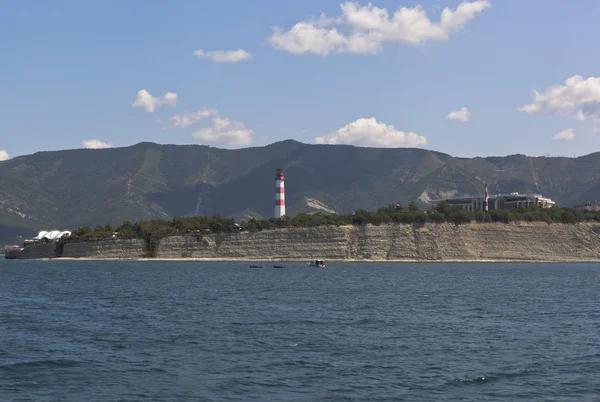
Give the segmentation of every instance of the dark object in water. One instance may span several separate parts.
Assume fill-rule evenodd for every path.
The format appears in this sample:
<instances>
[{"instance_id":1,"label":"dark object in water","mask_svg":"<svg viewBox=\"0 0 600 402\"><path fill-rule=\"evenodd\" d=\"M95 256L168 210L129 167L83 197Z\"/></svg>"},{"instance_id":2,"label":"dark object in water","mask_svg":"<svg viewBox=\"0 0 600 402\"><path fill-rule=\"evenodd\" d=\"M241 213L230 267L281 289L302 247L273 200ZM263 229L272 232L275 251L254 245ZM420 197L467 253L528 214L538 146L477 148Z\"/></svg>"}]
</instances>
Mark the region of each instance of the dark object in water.
<instances>
[{"instance_id":1,"label":"dark object in water","mask_svg":"<svg viewBox=\"0 0 600 402\"><path fill-rule=\"evenodd\" d=\"M261 265L250 265L250 268L263 268L263 266Z\"/></svg>"},{"instance_id":2,"label":"dark object in water","mask_svg":"<svg viewBox=\"0 0 600 402\"><path fill-rule=\"evenodd\" d=\"M286 268L286 266L284 265L275 265L272 267L277 268Z\"/></svg>"}]
</instances>

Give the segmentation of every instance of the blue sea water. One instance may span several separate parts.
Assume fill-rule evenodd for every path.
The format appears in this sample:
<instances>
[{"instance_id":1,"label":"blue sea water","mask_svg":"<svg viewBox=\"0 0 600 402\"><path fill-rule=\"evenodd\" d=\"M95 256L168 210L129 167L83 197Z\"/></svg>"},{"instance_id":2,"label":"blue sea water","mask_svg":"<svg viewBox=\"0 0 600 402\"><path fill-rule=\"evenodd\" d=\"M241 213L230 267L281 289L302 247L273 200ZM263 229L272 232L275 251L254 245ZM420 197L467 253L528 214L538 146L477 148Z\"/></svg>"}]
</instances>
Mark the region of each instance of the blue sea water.
<instances>
[{"instance_id":1,"label":"blue sea water","mask_svg":"<svg viewBox=\"0 0 600 402\"><path fill-rule=\"evenodd\" d=\"M564 264L329 264L326 269L307 268L305 264L291 264L291 269L252 269L241 263L31 261L0 261L0 401L17 401L447 401L600 401L600 265Z\"/></svg>"}]
</instances>

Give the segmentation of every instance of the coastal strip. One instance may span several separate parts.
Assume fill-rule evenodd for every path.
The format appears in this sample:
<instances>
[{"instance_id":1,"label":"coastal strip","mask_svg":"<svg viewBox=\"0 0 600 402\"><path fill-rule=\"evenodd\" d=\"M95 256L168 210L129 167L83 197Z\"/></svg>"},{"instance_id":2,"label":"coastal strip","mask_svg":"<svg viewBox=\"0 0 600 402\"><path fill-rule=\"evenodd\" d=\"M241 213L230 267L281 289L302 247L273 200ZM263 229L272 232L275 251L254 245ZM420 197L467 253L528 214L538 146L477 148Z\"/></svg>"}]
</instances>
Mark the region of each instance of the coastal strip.
<instances>
[{"instance_id":1,"label":"coastal strip","mask_svg":"<svg viewBox=\"0 0 600 402\"><path fill-rule=\"evenodd\" d=\"M209 234L202 236L170 236L159 240L151 259L145 242L141 239L115 239L67 243L58 250L55 244L45 244L28 247L20 251L11 251L10 255L16 259L62 259L161 261L305 261L316 258L328 261L418 262L422 261L435 262L600 262L600 223L554 224L535 222L516 222L507 224L497 223L475 223L460 225L445 223L401 224L326 226L307 228L289 228L237 233Z\"/></svg>"}]
</instances>

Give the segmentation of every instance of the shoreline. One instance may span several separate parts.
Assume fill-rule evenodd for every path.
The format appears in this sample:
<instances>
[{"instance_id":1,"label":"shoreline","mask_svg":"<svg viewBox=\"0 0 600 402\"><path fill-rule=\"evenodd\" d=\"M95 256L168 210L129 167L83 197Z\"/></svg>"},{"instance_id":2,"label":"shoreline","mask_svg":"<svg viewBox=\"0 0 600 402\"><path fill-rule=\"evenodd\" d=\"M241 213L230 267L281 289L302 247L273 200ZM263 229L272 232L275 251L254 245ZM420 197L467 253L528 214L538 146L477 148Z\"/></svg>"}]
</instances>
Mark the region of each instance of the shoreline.
<instances>
[{"instance_id":1,"label":"shoreline","mask_svg":"<svg viewBox=\"0 0 600 402\"><path fill-rule=\"evenodd\" d=\"M447 263L543 263L547 264L552 263L588 263L586 264L600 263L600 259L574 259L569 259L554 260L514 259L442 259L434 260L412 259L371 260L361 259L328 259L324 262L329 263L436 263L440 264ZM107 258L85 257L78 258L68 257L61 257L59 258L48 258L30 259L40 261L112 261L135 262L223 262L254 263L258 262L271 263L285 262L292 263L307 264L308 260L288 259L253 259L231 258Z\"/></svg>"},{"instance_id":2,"label":"shoreline","mask_svg":"<svg viewBox=\"0 0 600 402\"><path fill-rule=\"evenodd\" d=\"M66 243L57 248L54 244L44 244L27 247L22 250L11 252L10 257L17 259L101 261L153 261L269 263L287 262L301 265L313 259L321 259L331 263L561 263L600 263L600 223L539 225L505 225L478 223L469 225L427 224L420 226L400 224L375 226L308 228L291 228L251 233L217 234L204 236L201 240L193 236L167 236L150 247L143 239L116 239Z\"/></svg>"}]
</instances>

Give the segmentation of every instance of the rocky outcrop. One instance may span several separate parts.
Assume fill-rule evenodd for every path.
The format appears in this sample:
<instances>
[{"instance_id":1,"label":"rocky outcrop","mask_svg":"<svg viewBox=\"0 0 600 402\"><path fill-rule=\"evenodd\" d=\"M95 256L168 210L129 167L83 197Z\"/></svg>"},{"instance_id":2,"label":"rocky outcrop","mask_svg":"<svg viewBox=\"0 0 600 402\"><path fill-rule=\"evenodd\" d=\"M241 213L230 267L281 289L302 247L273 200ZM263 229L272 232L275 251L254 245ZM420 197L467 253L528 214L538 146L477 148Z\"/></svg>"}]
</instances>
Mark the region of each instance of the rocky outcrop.
<instances>
[{"instance_id":1,"label":"rocky outcrop","mask_svg":"<svg viewBox=\"0 0 600 402\"><path fill-rule=\"evenodd\" d=\"M305 260L315 258L331 260L419 261L600 261L600 223L563 224L527 223L500 224L496 223L475 223L467 225L429 224L416 225L344 226L340 227L328 226L271 230L254 233L241 233L198 236L174 236L162 239L157 246L154 258L165 259L263 260ZM101 259L139 259L148 256L145 243L141 240L133 239L64 244L61 257ZM27 257L19 256L15 258L53 258L55 251L44 244L45 250L34 250L37 246L26 249Z\"/></svg>"},{"instance_id":2,"label":"rocky outcrop","mask_svg":"<svg viewBox=\"0 0 600 402\"><path fill-rule=\"evenodd\" d=\"M111 240L93 241L73 243L67 243L61 246L54 243L29 246L21 250L9 251L6 258L23 259L43 259L60 257L69 258L108 259L139 259L147 256L145 242L140 239L115 239Z\"/></svg>"},{"instance_id":3,"label":"rocky outcrop","mask_svg":"<svg viewBox=\"0 0 600 402\"><path fill-rule=\"evenodd\" d=\"M139 259L147 256L146 245L144 241L140 239L116 239L112 240L106 240L90 242L66 243L63 248L62 257L73 258L88 258L101 259L105 258L118 259Z\"/></svg>"},{"instance_id":4,"label":"rocky outcrop","mask_svg":"<svg viewBox=\"0 0 600 402\"><path fill-rule=\"evenodd\" d=\"M170 259L188 258L207 259L290 260L304 260L312 258L321 258L329 260L366 260L383 261L387 260L474 261L484 260L503 261L600 261L600 224L585 223L573 225L534 223L497 224L493 223L483 224L474 223L467 225L438 224L324 227L283 229L254 233L208 236L199 239L181 236L170 237L161 241L157 250L157 258Z\"/></svg>"},{"instance_id":5,"label":"rocky outcrop","mask_svg":"<svg viewBox=\"0 0 600 402\"><path fill-rule=\"evenodd\" d=\"M7 259L41 259L54 258L57 256L55 246L54 244L40 244L35 246L27 247L21 250L15 250L7 251L5 257Z\"/></svg>"},{"instance_id":6,"label":"rocky outcrop","mask_svg":"<svg viewBox=\"0 0 600 402\"><path fill-rule=\"evenodd\" d=\"M165 259L178 258L223 259L278 260L306 259L313 257L319 257L331 259L347 259L352 258L349 237L352 227L320 227L318 228L300 228L271 230L253 233L246 232L227 235L214 235L198 238L186 236L176 236L163 239L159 244L156 257Z\"/></svg>"}]
</instances>

